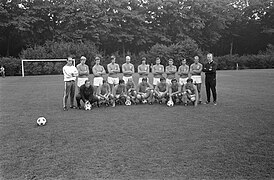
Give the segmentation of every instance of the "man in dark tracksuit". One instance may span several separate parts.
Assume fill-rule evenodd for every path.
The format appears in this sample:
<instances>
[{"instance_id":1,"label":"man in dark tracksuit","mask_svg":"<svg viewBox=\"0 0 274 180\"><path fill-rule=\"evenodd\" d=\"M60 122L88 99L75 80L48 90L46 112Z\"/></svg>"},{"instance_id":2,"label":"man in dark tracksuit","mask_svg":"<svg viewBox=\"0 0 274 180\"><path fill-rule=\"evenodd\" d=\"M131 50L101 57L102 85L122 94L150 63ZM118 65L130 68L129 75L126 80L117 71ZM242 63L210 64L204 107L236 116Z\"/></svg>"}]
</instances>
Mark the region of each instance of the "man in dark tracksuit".
<instances>
[{"instance_id":1,"label":"man in dark tracksuit","mask_svg":"<svg viewBox=\"0 0 274 180\"><path fill-rule=\"evenodd\" d=\"M97 102L97 107L99 104L99 99L95 96L94 95L94 88L91 84L90 80L86 80L84 84L80 86L79 94L76 96L77 106L78 109L81 109L81 105L80 103L81 99L85 104L87 100L88 101L92 104L92 103Z\"/></svg>"},{"instance_id":2,"label":"man in dark tracksuit","mask_svg":"<svg viewBox=\"0 0 274 180\"><path fill-rule=\"evenodd\" d=\"M213 61L213 54L209 53L207 56L208 63L206 63L203 67L203 72L205 72L205 83L207 98L206 104L210 103L210 96L211 98L210 90L212 91L213 99L214 106L215 105L217 105L217 101L216 84L216 72L217 66L216 62Z\"/></svg>"}]
</instances>

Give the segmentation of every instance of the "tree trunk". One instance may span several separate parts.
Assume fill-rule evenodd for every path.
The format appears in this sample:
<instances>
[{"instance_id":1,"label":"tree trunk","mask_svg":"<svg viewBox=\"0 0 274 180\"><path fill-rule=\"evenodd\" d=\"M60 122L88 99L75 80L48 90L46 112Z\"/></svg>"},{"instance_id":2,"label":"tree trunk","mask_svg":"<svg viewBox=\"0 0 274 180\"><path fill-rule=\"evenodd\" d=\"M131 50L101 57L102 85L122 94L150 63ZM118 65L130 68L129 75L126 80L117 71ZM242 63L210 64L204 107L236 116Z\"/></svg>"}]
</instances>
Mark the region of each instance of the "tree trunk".
<instances>
[{"instance_id":1,"label":"tree trunk","mask_svg":"<svg viewBox=\"0 0 274 180\"><path fill-rule=\"evenodd\" d=\"M230 44L230 54L232 57L233 53L233 39L232 42Z\"/></svg>"}]
</instances>

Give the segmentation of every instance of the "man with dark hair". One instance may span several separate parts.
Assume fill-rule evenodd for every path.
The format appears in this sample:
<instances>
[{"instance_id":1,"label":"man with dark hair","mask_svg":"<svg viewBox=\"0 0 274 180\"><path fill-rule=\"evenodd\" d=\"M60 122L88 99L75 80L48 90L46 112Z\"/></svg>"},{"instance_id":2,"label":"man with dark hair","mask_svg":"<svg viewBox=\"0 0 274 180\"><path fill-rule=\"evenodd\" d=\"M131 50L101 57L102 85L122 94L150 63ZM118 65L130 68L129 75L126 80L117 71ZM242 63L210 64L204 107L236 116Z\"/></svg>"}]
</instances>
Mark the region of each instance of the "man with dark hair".
<instances>
[{"instance_id":1,"label":"man with dark hair","mask_svg":"<svg viewBox=\"0 0 274 180\"><path fill-rule=\"evenodd\" d=\"M169 88L168 83L167 83L165 78L163 77L161 77L160 80L160 82L156 85L154 93L155 100L159 102L159 104L164 103L168 100L168 94Z\"/></svg>"},{"instance_id":2,"label":"man with dark hair","mask_svg":"<svg viewBox=\"0 0 274 180\"><path fill-rule=\"evenodd\" d=\"M196 105L197 107L198 101L198 91L196 85L193 84L193 79L189 78L188 80L187 78L187 82L183 87L183 101L185 105L188 105L191 101L195 107Z\"/></svg>"},{"instance_id":3,"label":"man with dark hair","mask_svg":"<svg viewBox=\"0 0 274 180\"><path fill-rule=\"evenodd\" d=\"M178 84L177 78L176 80L175 78L171 80L171 84L169 88L169 96L175 104L178 100L178 102L181 102L182 95L181 92L181 86L179 82Z\"/></svg>"},{"instance_id":4,"label":"man with dark hair","mask_svg":"<svg viewBox=\"0 0 274 180\"><path fill-rule=\"evenodd\" d=\"M152 104L153 92L153 86L148 82L148 78L146 77L145 76L142 80L142 82L138 84L137 89L137 97L138 101L139 101L143 103L147 103Z\"/></svg>"},{"instance_id":5,"label":"man with dark hair","mask_svg":"<svg viewBox=\"0 0 274 180\"><path fill-rule=\"evenodd\" d=\"M125 82L123 79L120 79L118 85L116 85L113 89L113 93L114 101L112 105L113 105L114 108L116 103L120 104L124 104L127 98L127 96Z\"/></svg>"},{"instance_id":6,"label":"man with dark hair","mask_svg":"<svg viewBox=\"0 0 274 180\"><path fill-rule=\"evenodd\" d=\"M99 104L99 99L95 96L94 95L94 88L91 84L90 80L86 80L84 84L80 86L79 94L77 94L76 98L77 104L77 108L80 109L81 109L81 105L80 101L82 100L85 104L88 100L89 101L91 105L92 104L96 102L97 102L97 107Z\"/></svg>"},{"instance_id":7,"label":"man with dark hair","mask_svg":"<svg viewBox=\"0 0 274 180\"><path fill-rule=\"evenodd\" d=\"M210 103L211 91L213 96L213 101L214 105L217 105L217 101L216 84L216 72L217 66L216 62L213 61L213 54L208 52L207 57L208 62L204 65L203 70L204 73L205 71L205 84L206 90L207 100L205 104L209 104Z\"/></svg>"},{"instance_id":8,"label":"man with dark hair","mask_svg":"<svg viewBox=\"0 0 274 180\"><path fill-rule=\"evenodd\" d=\"M100 104L106 104L104 105L109 106L111 102L112 98L113 100L110 88L110 86L105 79L104 81L103 79L103 84L100 85L97 90L97 97L99 98Z\"/></svg>"}]
</instances>

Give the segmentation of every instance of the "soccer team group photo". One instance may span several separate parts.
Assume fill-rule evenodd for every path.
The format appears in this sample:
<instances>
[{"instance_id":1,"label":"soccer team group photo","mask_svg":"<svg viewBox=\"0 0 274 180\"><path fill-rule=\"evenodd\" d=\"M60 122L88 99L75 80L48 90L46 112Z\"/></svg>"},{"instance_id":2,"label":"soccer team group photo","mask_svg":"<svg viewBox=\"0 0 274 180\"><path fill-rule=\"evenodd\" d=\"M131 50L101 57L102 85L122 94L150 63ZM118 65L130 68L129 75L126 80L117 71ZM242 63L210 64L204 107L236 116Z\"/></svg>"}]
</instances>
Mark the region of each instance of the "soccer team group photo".
<instances>
[{"instance_id":1,"label":"soccer team group photo","mask_svg":"<svg viewBox=\"0 0 274 180\"><path fill-rule=\"evenodd\" d=\"M194 56L194 62L189 66L186 59L182 57L181 64L178 68L173 64L173 59L168 59L168 64L165 68L161 63L161 60L158 56L155 61L155 65L150 66L146 63L146 59L144 56L141 60L141 64L137 67L138 79L137 83L134 82L133 75L135 72L135 68L131 62L131 56L125 56L125 63L121 66L115 62L116 58L113 54L110 58L110 62L107 66L107 72L105 69L100 63L100 56L95 56L95 64L92 68L92 72L95 78L90 79L90 69L85 63L87 58L81 55L80 62L75 68L72 57L68 57L67 63L63 68L65 87L63 102L63 109L68 111L68 97L70 100L70 108L85 109L91 109L92 106L99 106L103 105L115 107L117 104L122 105L143 104L147 103L151 105L154 103L165 104L168 106L172 106L175 104L182 104L186 106L190 104L196 106L202 103L201 95L202 75L203 71L205 74L205 84L207 97L206 98L205 105L210 103L211 92L212 92L214 105L217 105L216 80L216 74L217 64L213 60L213 53L208 53L206 58L208 62L203 65L199 61L199 56ZM151 70L153 77L151 85L148 76ZM122 72L122 78L119 78L118 74ZM76 100L77 106L74 105L74 97ZM74 92L78 92L76 97Z\"/></svg>"}]
</instances>

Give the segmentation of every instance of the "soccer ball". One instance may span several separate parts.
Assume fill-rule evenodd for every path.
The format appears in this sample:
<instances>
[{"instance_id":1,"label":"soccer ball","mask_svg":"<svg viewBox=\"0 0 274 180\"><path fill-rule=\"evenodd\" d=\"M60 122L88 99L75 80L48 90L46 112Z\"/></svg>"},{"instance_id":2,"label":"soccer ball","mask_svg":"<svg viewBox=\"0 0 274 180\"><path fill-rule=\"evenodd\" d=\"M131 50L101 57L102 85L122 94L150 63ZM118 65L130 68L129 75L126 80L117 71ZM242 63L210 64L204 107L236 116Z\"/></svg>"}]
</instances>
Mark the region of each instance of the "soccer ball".
<instances>
[{"instance_id":1,"label":"soccer ball","mask_svg":"<svg viewBox=\"0 0 274 180\"><path fill-rule=\"evenodd\" d=\"M91 110L91 105L89 101L87 101L84 106L85 110Z\"/></svg>"},{"instance_id":2,"label":"soccer ball","mask_svg":"<svg viewBox=\"0 0 274 180\"><path fill-rule=\"evenodd\" d=\"M174 102L171 100L170 99L167 103L167 106L171 107L174 106Z\"/></svg>"},{"instance_id":3,"label":"soccer ball","mask_svg":"<svg viewBox=\"0 0 274 180\"><path fill-rule=\"evenodd\" d=\"M147 103L147 100L143 100L142 103L145 104Z\"/></svg>"},{"instance_id":4,"label":"soccer ball","mask_svg":"<svg viewBox=\"0 0 274 180\"><path fill-rule=\"evenodd\" d=\"M191 101L195 101L196 99L195 95L190 95L190 99Z\"/></svg>"},{"instance_id":5,"label":"soccer ball","mask_svg":"<svg viewBox=\"0 0 274 180\"><path fill-rule=\"evenodd\" d=\"M44 117L39 117L37 120L37 125L40 126L44 126L46 123L46 118Z\"/></svg>"},{"instance_id":6,"label":"soccer ball","mask_svg":"<svg viewBox=\"0 0 274 180\"><path fill-rule=\"evenodd\" d=\"M128 99L127 101L126 99L125 105L130 106L131 105L131 101Z\"/></svg>"}]
</instances>

